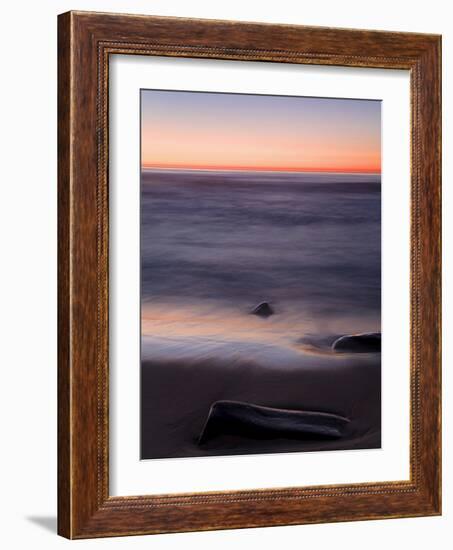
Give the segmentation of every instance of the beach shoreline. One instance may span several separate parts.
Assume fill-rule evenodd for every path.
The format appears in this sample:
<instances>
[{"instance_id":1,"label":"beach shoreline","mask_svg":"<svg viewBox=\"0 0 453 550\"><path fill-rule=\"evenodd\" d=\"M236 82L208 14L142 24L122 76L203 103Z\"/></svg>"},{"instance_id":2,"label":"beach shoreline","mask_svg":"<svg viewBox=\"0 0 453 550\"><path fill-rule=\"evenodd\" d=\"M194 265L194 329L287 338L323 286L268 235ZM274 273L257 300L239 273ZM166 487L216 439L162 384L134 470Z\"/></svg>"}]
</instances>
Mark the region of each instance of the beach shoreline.
<instances>
[{"instance_id":1,"label":"beach shoreline","mask_svg":"<svg viewBox=\"0 0 453 550\"><path fill-rule=\"evenodd\" d=\"M285 452L380 448L381 392L380 353L335 354L331 344L340 336L361 333L380 333L381 282L380 175L376 174L144 170L141 176L141 425L141 458L173 458ZM213 404L226 399L262 407L331 413L351 419L346 432L337 440L279 434L250 433L246 436L228 422L219 433L200 446L199 438Z\"/></svg>"}]
</instances>

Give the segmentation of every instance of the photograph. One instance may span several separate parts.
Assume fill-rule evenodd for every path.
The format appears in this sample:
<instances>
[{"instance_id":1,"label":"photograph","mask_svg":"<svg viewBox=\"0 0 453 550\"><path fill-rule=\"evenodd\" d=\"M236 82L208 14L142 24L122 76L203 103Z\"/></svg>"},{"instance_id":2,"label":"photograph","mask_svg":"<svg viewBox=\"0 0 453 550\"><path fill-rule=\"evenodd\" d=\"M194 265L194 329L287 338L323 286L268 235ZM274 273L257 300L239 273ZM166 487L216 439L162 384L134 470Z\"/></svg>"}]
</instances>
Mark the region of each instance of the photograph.
<instances>
[{"instance_id":1,"label":"photograph","mask_svg":"<svg viewBox=\"0 0 453 550\"><path fill-rule=\"evenodd\" d=\"M157 459L381 448L381 103L380 99L290 96L152 89L140 89L140 282L141 316L140 459Z\"/></svg>"}]
</instances>

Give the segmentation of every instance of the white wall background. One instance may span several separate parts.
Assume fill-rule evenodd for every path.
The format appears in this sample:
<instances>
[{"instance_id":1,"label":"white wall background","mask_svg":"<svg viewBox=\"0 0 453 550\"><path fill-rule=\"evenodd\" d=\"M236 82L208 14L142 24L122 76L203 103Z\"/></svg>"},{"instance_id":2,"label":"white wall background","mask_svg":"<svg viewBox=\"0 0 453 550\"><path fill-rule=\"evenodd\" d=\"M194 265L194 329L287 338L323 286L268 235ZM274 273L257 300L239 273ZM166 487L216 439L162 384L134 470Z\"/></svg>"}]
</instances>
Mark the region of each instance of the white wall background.
<instances>
[{"instance_id":1,"label":"white wall background","mask_svg":"<svg viewBox=\"0 0 453 550\"><path fill-rule=\"evenodd\" d=\"M3 377L0 386L0 538L2 548L62 548L72 544L85 548L166 548L180 547L203 549L257 546L266 549L296 546L324 549L331 547L368 550L405 546L415 550L430 547L443 550L451 547L453 531L453 490L452 455L453 377L449 368L453 359L453 348L449 334L453 327L452 278L452 249L453 210L451 206L453 165L447 154L452 150L453 126L452 106L453 88L453 20L449 1L427 0L365 2L361 0L321 0L307 2L290 0L275 2L235 0L213 2L209 0L107 0L46 0L31 2L17 1L2 4L1 18L0 153L0 210L0 361ZM72 9L166 15L437 33L443 34L444 98L444 308L444 513L443 517L186 534L70 542L56 536L56 131L57 14Z\"/></svg>"}]
</instances>

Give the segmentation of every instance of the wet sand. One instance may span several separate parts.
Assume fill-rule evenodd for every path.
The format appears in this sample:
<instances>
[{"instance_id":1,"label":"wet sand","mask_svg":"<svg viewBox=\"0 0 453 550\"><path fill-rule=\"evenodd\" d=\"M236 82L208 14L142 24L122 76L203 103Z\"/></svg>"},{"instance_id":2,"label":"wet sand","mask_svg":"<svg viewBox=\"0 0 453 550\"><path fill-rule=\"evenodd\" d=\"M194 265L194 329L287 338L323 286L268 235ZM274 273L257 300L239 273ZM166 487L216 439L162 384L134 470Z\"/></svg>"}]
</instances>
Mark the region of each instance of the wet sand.
<instances>
[{"instance_id":1,"label":"wet sand","mask_svg":"<svg viewBox=\"0 0 453 550\"><path fill-rule=\"evenodd\" d=\"M305 451L379 448L381 444L380 390L381 384L380 354L333 357L299 354L300 365L292 361L265 365L232 357L221 360L212 358L190 360L182 358L176 361L146 360L142 362L142 439L141 458L165 458ZM342 439L324 440L314 436L280 437L268 438L258 434L223 433L200 445L198 441L212 404L216 401L225 399L241 401L269 407L327 412L347 417L351 420Z\"/></svg>"}]
</instances>

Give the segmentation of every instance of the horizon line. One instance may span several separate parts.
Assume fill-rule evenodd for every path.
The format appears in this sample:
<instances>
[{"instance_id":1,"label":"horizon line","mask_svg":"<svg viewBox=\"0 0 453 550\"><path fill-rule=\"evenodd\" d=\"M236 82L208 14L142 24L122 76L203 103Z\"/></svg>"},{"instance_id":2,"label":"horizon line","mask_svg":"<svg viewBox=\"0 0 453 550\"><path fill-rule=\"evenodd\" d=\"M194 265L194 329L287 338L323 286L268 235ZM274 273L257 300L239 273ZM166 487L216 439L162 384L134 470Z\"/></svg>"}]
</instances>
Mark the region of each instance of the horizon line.
<instances>
[{"instance_id":1,"label":"horizon line","mask_svg":"<svg viewBox=\"0 0 453 550\"><path fill-rule=\"evenodd\" d=\"M181 171L230 172L267 172L290 173L337 173L354 174L381 174L383 169L350 169L328 168L327 169L311 167L306 169L291 169L260 167L200 167L157 165L141 164L141 170L166 170Z\"/></svg>"}]
</instances>

